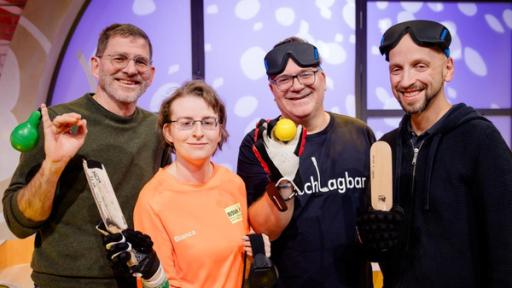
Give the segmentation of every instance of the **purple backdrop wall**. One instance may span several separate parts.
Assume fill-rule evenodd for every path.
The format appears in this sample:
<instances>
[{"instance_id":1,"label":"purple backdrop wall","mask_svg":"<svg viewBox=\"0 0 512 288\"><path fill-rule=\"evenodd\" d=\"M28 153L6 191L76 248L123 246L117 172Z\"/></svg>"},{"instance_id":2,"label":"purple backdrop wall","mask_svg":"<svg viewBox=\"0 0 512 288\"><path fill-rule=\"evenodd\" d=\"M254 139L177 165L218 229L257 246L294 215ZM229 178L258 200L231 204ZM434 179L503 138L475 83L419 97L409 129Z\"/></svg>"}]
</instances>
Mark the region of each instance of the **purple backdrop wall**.
<instances>
[{"instance_id":1,"label":"purple backdrop wall","mask_svg":"<svg viewBox=\"0 0 512 288\"><path fill-rule=\"evenodd\" d=\"M225 1L204 0L206 81L215 87L226 103L228 111L228 129L231 135L223 150L215 155L215 161L235 170L239 144L244 134L253 127L257 119L277 116L278 112L268 87L262 60L266 52L277 42L292 35L303 37L318 47L323 58L323 68L329 78L325 104L327 110L355 116L354 86L355 48L355 1L302 1L284 0L277 2L253 0ZM452 103L465 102L478 108L511 108L512 4L479 4L392 2L368 2L368 90L368 109L400 109L389 89L387 63L377 52L381 34L387 27L400 21L421 18L439 20L450 28L454 37L451 54L455 57L456 71L455 80L448 85L447 91ZM97 37L103 27L115 22L129 22L138 25L148 33L154 45L155 81L140 101L141 106L156 112L161 101L183 82L191 78L190 1L140 0L127 1L121 0L92 0L76 29L63 59L52 97L54 104L72 100L93 89L96 83L89 73L89 59L94 53ZM378 136L396 127L397 119L372 118L367 121ZM491 117L510 145L511 117Z\"/></svg>"}]
</instances>

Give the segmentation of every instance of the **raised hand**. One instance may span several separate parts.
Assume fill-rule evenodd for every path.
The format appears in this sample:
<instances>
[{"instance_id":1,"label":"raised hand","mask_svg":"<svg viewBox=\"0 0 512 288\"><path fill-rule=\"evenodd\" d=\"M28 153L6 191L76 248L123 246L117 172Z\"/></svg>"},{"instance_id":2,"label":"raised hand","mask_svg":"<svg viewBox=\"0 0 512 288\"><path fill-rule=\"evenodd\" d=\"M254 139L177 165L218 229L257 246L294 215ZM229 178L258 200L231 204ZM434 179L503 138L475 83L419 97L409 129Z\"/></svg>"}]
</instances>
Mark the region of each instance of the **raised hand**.
<instances>
[{"instance_id":1,"label":"raised hand","mask_svg":"<svg viewBox=\"0 0 512 288\"><path fill-rule=\"evenodd\" d=\"M257 124L255 135L255 143L253 147L253 151L272 182L277 186L283 181L286 180L292 183L296 191L300 191L299 187L303 184L298 173L299 163L299 158L304 148L306 131L301 125L298 125L297 132L294 138L287 142L280 141L274 138L272 130L278 120L266 121L262 119Z\"/></svg>"},{"instance_id":2,"label":"raised hand","mask_svg":"<svg viewBox=\"0 0 512 288\"><path fill-rule=\"evenodd\" d=\"M47 107L42 103L41 108L42 122L44 134L44 145L46 157L46 160L56 163L66 164L78 151L82 146L88 133L86 120L81 118L81 115L74 113L66 113L55 117L52 121L49 117Z\"/></svg>"}]
</instances>

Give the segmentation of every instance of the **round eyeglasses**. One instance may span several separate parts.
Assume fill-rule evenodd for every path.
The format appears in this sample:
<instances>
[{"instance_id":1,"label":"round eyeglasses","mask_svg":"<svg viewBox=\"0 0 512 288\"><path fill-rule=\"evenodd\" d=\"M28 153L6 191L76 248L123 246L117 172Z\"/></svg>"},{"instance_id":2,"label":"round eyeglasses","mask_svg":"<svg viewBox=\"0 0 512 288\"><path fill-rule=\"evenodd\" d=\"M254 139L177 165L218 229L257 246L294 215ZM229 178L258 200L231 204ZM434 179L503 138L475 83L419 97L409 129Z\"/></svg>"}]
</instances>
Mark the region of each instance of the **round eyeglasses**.
<instances>
[{"instance_id":1,"label":"round eyeglasses","mask_svg":"<svg viewBox=\"0 0 512 288\"><path fill-rule=\"evenodd\" d=\"M120 70L123 69L128 66L129 62L133 60L133 61L138 72L142 73L146 72L150 69L152 62L147 58L142 56L128 57L127 55L121 54L106 54L108 55L98 56L96 57L101 58L104 56L108 57L110 60L111 65L115 68Z\"/></svg>"}]
</instances>

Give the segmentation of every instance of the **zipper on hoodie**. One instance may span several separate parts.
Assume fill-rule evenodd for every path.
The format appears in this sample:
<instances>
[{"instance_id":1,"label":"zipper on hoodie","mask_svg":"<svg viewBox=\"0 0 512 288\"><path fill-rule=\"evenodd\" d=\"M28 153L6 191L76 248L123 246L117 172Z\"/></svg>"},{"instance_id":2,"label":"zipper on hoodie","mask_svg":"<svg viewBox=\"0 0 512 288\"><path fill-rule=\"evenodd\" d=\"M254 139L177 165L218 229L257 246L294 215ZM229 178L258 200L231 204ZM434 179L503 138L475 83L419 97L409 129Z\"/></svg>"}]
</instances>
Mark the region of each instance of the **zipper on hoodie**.
<instances>
[{"instance_id":1,"label":"zipper on hoodie","mask_svg":"<svg viewBox=\"0 0 512 288\"><path fill-rule=\"evenodd\" d=\"M424 142L425 141L421 141L417 148L414 144L413 140L411 140L411 145L413 149L413 158L411 163L412 167L412 171L411 192L411 201L410 205L411 221L410 229L412 230L412 229L414 225L415 211L415 201L416 203L415 194L415 181L417 162L418 155ZM408 249L410 237L411 231L409 231L408 235L407 243L407 247Z\"/></svg>"},{"instance_id":2,"label":"zipper on hoodie","mask_svg":"<svg viewBox=\"0 0 512 288\"><path fill-rule=\"evenodd\" d=\"M423 140L416 148L413 141L411 138L410 142L413 149L413 158L411 163L413 172L412 170L411 193L411 203L409 204L410 208L411 218L409 226L407 229L407 236L405 251L409 251L409 246L412 230L413 230L415 214L414 210L415 204L415 176L417 160L418 155L424 142ZM404 279L403 279L397 283L396 287L404 287L404 282L403 284ZM402 266L402 271L404 269Z\"/></svg>"},{"instance_id":3,"label":"zipper on hoodie","mask_svg":"<svg viewBox=\"0 0 512 288\"><path fill-rule=\"evenodd\" d=\"M414 178L415 170L417 159L418 154L421 147L421 145L418 147L413 147L414 155L413 154L413 159L411 164L413 165L413 180ZM421 144L423 144L422 142Z\"/></svg>"},{"instance_id":4,"label":"zipper on hoodie","mask_svg":"<svg viewBox=\"0 0 512 288\"><path fill-rule=\"evenodd\" d=\"M421 141L419 145L416 147L414 142L411 138L410 142L413 149L413 158L411 163L412 167L412 173L411 190L411 194L413 200L414 198L414 188L416 172L417 160L418 155L424 143L424 141Z\"/></svg>"}]
</instances>

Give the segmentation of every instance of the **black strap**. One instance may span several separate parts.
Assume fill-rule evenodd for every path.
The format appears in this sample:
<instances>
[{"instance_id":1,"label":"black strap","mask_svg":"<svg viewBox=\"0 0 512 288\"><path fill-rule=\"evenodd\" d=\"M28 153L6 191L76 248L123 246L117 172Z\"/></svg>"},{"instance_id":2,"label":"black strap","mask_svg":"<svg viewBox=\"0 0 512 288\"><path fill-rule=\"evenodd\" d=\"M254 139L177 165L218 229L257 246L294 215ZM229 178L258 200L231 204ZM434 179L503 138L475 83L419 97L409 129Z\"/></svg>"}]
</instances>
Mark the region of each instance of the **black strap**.
<instances>
[{"instance_id":1,"label":"black strap","mask_svg":"<svg viewBox=\"0 0 512 288\"><path fill-rule=\"evenodd\" d=\"M244 251L243 264L244 262L243 268L242 279L242 283L241 288L244 288L245 287L246 275L247 258L247 253L245 252Z\"/></svg>"},{"instance_id":2,"label":"black strap","mask_svg":"<svg viewBox=\"0 0 512 288\"><path fill-rule=\"evenodd\" d=\"M262 234L249 234L248 236L251 243L251 245L252 251L254 256L258 254L262 254L265 255L264 243Z\"/></svg>"}]
</instances>

